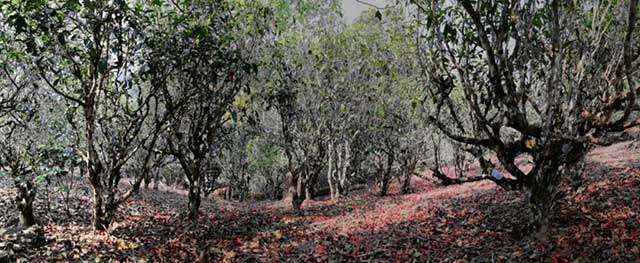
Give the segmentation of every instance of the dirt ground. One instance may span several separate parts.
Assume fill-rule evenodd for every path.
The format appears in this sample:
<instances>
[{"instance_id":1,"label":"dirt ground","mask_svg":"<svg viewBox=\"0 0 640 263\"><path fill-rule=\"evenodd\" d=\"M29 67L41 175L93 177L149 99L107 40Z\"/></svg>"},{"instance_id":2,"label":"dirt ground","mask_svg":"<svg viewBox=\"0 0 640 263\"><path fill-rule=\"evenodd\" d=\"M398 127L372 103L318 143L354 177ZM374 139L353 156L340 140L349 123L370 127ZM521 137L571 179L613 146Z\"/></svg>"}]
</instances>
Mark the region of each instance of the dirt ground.
<instances>
[{"instance_id":1,"label":"dirt ground","mask_svg":"<svg viewBox=\"0 0 640 263\"><path fill-rule=\"evenodd\" d=\"M371 262L640 262L640 148L637 141L629 141L595 149L588 155L583 184L559 202L547 232L530 235L523 232L528 213L525 193L500 190L488 181L445 187L417 177L413 180L413 193L399 196L397 185L392 185L390 196L380 197L370 190L360 190L339 201L305 201L302 214L293 214L287 202L262 202L241 204L217 200L203 200L201 219L196 225L182 220L181 213L187 202L184 193L166 188L159 191L145 190L126 204L108 232L93 232L90 227L90 190L82 178L78 178L67 206L59 193L40 194L36 206L36 214L44 228L48 244L40 248L12 249L11 261L34 262L64 261L69 262ZM13 209L13 191L5 177L0 182L0 204L4 213L0 215L0 227L9 228L17 224Z\"/></svg>"}]
</instances>

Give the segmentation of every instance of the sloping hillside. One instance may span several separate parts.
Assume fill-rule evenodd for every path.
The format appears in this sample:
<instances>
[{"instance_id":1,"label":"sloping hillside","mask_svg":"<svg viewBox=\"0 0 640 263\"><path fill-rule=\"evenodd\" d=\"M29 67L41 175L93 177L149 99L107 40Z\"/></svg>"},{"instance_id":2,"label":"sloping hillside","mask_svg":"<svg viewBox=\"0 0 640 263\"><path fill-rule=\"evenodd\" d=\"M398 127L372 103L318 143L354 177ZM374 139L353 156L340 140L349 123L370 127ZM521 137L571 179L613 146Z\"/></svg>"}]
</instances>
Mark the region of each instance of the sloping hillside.
<instances>
[{"instance_id":1,"label":"sloping hillside","mask_svg":"<svg viewBox=\"0 0 640 263\"><path fill-rule=\"evenodd\" d=\"M121 210L120 217L108 233L93 232L89 225L89 200L87 188L78 187L70 205L70 217L59 207L49 207L50 214L43 199L38 201L36 213L44 219L47 245L39 249L3 248L5 254L16 253L13 257L25 262L41 261L162 262L351 262L523 262L634 262L640 259L640 153L637 142L630 141L594 149L588 157L586 182L560 202L557 214L552 218L549 230L545 235L527 235L522 232L527 212L525 194L497 189L490 181L445 187L414 177L414 194L397 195L397 186L392 187L390 196L380 198L368 190L361 190L340 201L314 201L305 203L302 215L293 214L284 202L266 202L242 204L205 200L200 224L192 225L180 219L180 211L187 201L183 194L166 189L162 191L147 190L131 201ZM2 183L2 210L11 212L12 191L6 181ZM10 212L2 215L2 225L5 229L17 222ZM51 201L61 197L52 196ZM59 205L63 202L49 202Z\"/></svg>"}]
</instances>

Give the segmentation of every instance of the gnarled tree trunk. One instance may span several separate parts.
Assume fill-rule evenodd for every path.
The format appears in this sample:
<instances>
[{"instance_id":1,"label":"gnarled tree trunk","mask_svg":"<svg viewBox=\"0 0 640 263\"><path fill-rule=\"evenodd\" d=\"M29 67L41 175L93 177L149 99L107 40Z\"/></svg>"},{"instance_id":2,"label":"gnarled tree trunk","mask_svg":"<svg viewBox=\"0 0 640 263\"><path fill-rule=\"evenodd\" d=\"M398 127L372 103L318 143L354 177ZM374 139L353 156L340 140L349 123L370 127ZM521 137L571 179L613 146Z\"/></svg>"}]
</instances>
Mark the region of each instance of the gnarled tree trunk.
<instances>
[{"instance_id":1,"label":"gnarled tree trunk","mask_svg":"<svg viewBox=\"0 0 640 263\"><path fill-rule=\"evenodd\" d=\"M35 225L36 221L33 212L33 203L36 196L36 192L34 187L32 183L28 181L23 182L17 182L16 185L18 191L16 199L17 207L20 213L20 221L21 225L25 227L29 227Z\"/></svg>"},{"instance_id":2,"label":"gnarled tree trunk","mask_svg":"<svg viewBox=\"0 0 640 263\"><path fill-rule=\"evenodd\" d=\"M392 178L393 172L393 164L395 160L395 155L392 153L385 153L386 159L382 156L378 156L376 178L376 182L379 192L379 196L386 196L388 192L390 182Z\"/></svg>"},{"instance_id":3,"label":"gnarled tree trunk","mask_svg":"<svg viewBox=\"0 0 640 263\"><path fill-rule=\"evenodd\" d=\"M104 219L103 202L102 190L101 186L93 186L93 199L92 220L92 224L94 229L99 231L103 231L108 228L107 223Z\"/></svg>"},{"instance_id":4,"label":"gnarled tree trunk","mask_svg":"<svg viewBox=\"0 0 640 263\"><path fill-rule=\"evenodd\" d=\"M410 192L411 190L411 180L414 174L417 163L417 159L413 156L409 157L404 157L406 158L402 166L403 172L402 170L402 175L401 182L402 180L401 189L401 194L406 194Z\"/></svg>"},{"instance_id":5,"label":"gnarled tree trunk","mask_svg":"<svg viewBox=\"0 0 640 263\"><path fill-rule=\"evenodd\" d=\"M201 177L199 171L194 171L192 175L191 182L189 183L187 215L187 218L194 221L199 219L199 209L201 201L200 193L201 191L200 183L201 181Z\"/></svg>"},{"instance_id":6,"label":"gnarled tree trunk","mask_svg":"<svg viewBox=\"0 0 640 263\"><path fill-rule=\"evenodd\" d=\"M290 196L292 204L294 211L299 212L301 208L301 206L305 199L304 186L303 178L295 171L293 172L289 172L288 177L288 196Z\"/></svg>"}]
</instances>

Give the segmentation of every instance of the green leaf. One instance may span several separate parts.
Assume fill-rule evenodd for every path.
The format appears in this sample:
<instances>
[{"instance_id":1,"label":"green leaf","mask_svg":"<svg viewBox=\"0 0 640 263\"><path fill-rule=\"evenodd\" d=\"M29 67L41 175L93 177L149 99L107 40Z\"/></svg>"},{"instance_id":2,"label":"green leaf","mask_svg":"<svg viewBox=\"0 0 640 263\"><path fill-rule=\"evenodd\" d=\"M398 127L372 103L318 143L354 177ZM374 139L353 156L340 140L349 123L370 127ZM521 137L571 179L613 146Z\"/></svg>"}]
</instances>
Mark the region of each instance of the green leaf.
<instances>
[{"instance_id":1,"label":"green leaf","mask_svg":"<svg viewBox=\"0 0 640 263\"><path fill-rule=\"evenodd\" d=\"M68 123L73 123L73 119L77 110L77 107L73 106L70 106L67 110L65 117Z\"/></svg>"},{"instance_id":2,"label":"green leaf","mask_svg":"<svg viewBox=\"0 0 640 263\"><path fill-rule=\"evenodd\" d=\"M65 2L65 7L66 7L72 10L77 10L80 6L80 1L78 0L69 0Z\"/></svg>"},{"instance_id":3,"label":"green leaf","mask_svg":"<svg viewBox=\"0 0 640 263\"><path fill-rule=\"evenodd\" d=\"M47 175L40 175L36 177L36 181L40 183L41 183L47 180Z\"/></svg>"},{"instance_id":4,"label":"green leaf","mask_svg":"<svg viewBox=\"0 0 640 263\"><path fill-rule=\"evenodd\" d=\"M381 119L385 117L386 114L384 109L381 107L377 109L376 115L380 118L381 118Z\"/></svg>"}]
</instances>

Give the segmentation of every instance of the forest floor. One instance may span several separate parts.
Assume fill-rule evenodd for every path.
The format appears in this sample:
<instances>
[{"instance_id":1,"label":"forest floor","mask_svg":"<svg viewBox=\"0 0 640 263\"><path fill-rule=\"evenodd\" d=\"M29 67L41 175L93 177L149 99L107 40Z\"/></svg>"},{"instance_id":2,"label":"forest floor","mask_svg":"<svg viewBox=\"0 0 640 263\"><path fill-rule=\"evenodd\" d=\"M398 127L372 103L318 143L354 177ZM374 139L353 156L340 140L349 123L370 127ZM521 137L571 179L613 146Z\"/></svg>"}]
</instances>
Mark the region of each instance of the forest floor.
<instances>
[{"instance_id":1,"label":"forest floor","mask_svg":"<svg viewBox=\"0 0 640 263\"><path fill-rule=\"evenodd\" d=\"M196 225L181 219L181 212L187 201L183 193L169 190L160 191L144 190L121 209L117 219L108 232L91 231L89 188L80 179L71 196L68 215L58 193L38 200L36 212L44 226L47 244L39 249L13 247L13 258L25 262L53 261L88 262L555 262L640 262L640 148L636 140L594 149L588 156L584 183L560 201L547 232L530 235L523 232L529 212L524 193L500 190L491 181L446 187L415 177L413 183L414 193L399 196L396 184L388 197L379 197L369 190L360 190L339 201L306 201L300 214L293 213L286 202L262 202L241 204L211 199L203 200L201 218ZM0 228L6 228L17 224L12 203L13 191L4 178L0 184L0 209L5 212L0 218ZM48 208L43 199L50 200Z\"/></svg>"}]
</instances>

